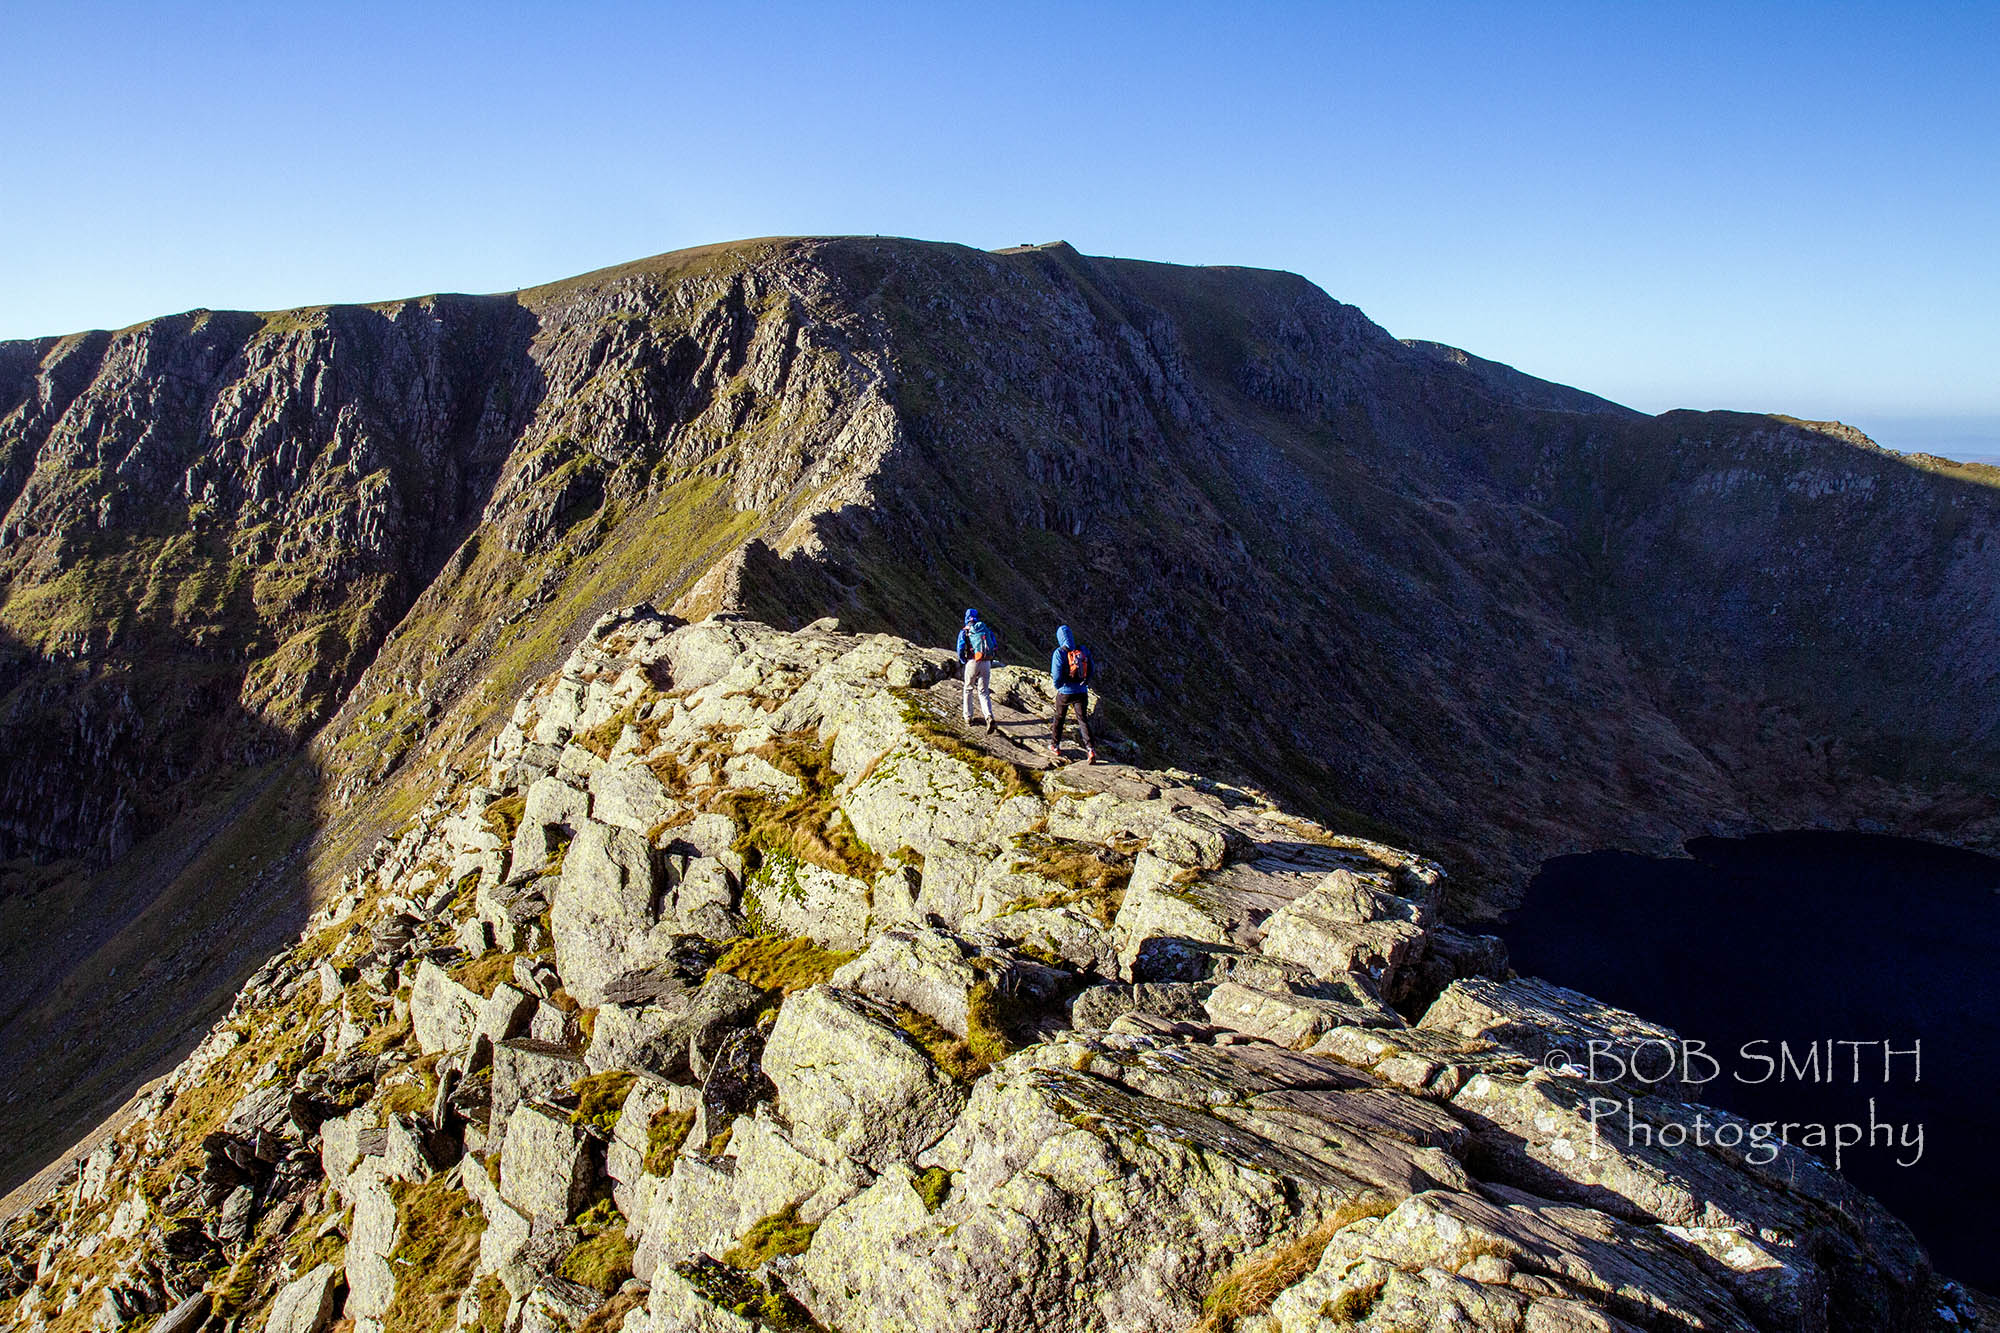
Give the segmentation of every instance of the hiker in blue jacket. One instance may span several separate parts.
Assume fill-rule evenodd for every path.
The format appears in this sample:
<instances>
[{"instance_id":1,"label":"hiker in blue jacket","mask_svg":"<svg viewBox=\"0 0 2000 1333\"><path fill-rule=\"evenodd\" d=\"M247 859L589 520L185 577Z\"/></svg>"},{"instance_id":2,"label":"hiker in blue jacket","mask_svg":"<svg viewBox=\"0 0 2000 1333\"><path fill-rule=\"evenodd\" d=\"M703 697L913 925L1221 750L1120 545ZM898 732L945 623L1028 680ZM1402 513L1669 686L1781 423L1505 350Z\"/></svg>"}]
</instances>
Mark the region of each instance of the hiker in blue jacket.
<instances>
[{"instance_id":1,"label":"hiker in blue jacket","mask_svg":"<svg viewBox=\"0 0 2000 1333\"><path fill-rule=\"evenodd\" d=\"M963 671L962 711L966 725L972 724L975 689L984 715L986 729L990 734L996 730L990 688L991 663L997 654L997 634L984 622L976 608L968 608L957 642L957 656Z\"/></svg>"},{"instance_id":2,"label":"hiker in blue jacket","mask_svg":"<svg viewBox=\"0 0 2000 1333\"><path fill-rule=\"evenodd\" d=\"M1092 662L1089 651L1077 642L1070 628L1065 625L1057 629L1057 646L1051 658L1050 676L1057 695L1052 726L1050 753L1060 760L1063 727L1066 714L1073 709L1078 731L1086 749L1086 763L1095 764L1097 758L1086 721L1089 699L1088 693Z\"/></svg>"}]
</instances>

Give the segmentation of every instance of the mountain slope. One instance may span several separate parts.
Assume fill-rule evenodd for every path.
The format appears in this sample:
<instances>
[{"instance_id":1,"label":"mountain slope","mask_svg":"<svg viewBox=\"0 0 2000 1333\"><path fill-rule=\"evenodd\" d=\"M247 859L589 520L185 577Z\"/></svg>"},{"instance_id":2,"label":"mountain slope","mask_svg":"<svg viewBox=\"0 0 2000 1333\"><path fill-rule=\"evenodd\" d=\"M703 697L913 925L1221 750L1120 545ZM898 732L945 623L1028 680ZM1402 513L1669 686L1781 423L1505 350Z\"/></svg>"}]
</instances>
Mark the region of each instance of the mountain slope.
<instances>
[{"instance_id":1,"label":"mountain slope","mask_svg":"<svg viewBox=\"0 0 2000 1333\"><path fill-rule=\"evenodd\" d=\"M1403 344L1293 274L1088 259L1061 245L991 255L950 245L861 239L755 241L670 255L519 293L253 315L195 312L118 331L0 346L0 855L0 1067L18 1087L31 1070L68 1091L6 1103L0 1180L39 1160L154 1067L373 841L420 805L440 764L468 770L501 726L499 710L609 607L649 599L693 615L728 606L796 625L833 611L850 627L946 641L969 603L1002 627L1008 659L1035 666L1062 620L1098 648L1109 724L1153 758L1246 777L1332 826L1434 847L1453 870L1455 912L1502 907L1544 856L1599 845L1668 846L1690 830L1858 821L1977 842L1991 834L2000 678L1993 673L1994 493L1984 472L1915 465L1837 428L1729 413L1645 417L1448 349Z\"/></svg>"}]
</instances>

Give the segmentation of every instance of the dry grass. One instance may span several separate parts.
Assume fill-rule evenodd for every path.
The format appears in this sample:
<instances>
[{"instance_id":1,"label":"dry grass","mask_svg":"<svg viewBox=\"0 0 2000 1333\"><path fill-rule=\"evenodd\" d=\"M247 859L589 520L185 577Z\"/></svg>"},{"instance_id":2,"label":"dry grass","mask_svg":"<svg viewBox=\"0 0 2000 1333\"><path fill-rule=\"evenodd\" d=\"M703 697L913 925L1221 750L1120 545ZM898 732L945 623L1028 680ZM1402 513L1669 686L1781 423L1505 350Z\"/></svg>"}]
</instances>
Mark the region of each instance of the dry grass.
<instances>
[{"instance_id":1,"label":"dry grass","mask_svg":"<svg viewBox=\"0 0 2000 1333\"><path fill-rule=\"evenodd\" d=\"M800 781L801 790L781 803L765 792L734 788L716 795L712 805L742 826L733 848L742 856L773 851L851 877L871 881L884 869L883 859L856 836L838 804L839 776L832 765L831 741L822 741L810 730L781 736L751 751Z\"/></svg>"},{"instance_id":2,"label":"dry grass","mask_svg":"<svg viewBox=\"0 0 2000 1333\"><path fill-rule=\"evenodd\" d=\"M483 818L486 827L502 839L511 843L516 834L525 811L525 795L512 795L498 799L486 808Z\"/></svg>"},{"instance_id":3,"label":"dry grass","mask_svg":"<svg viewBox=\"0 0 2000 1333\"><path fill-rule=\"evenodd\" d=\"M1394 1208L1394 1201L1378 1195L1368 1195L1344 1204L1311 1230L1254 1254L1217 1279L1204 1298L1202 1317L1187 1333L1229 1333L1240 1319L1267 1311L1278 1294L1300 1281L1317 1266L1329 1242L1339 1230L1361 1218L1383 1216Z\"/></svg>"},{"instance_id":4,"label":"dry grass","mask_svg":"<svg viewBox=\"0 0 2000 1333\"><path fill-rule=\"evenodd\" d=\"M1007 912L1075 905L1084 908L1107 927L1114 921L1131 877L1136 846L1104 846L1055 837L1045 833L1031 832L1015 836L1015 848L1029 857L1018 868L1059 885L1047 893L1009 905Z\"/></svg>"},{"instance_id":5,"label":"dry grass","mask_svg":"<svg viewBox=\"0 0 2000 1333\"><path fill-rule=\"evenodd\" d=\"M397 1198L399 1243L390 1260L398 1276L394 1296L383 1320L384 1333L439 1333L450 1326L457 1301L472 1279L485 1222L464 1191L449 1188L443 1176L421 1184L393 1186Z\"/></svg>"},{"instance_id":6,"label":"dry grass","mask_svg":"<svg viewBox=\"0 0 2000 1333\"><path fill-rule=\"evenodd\" d=\"M714 965L712 971L728 973L752 985L788 994L830 981L833 971L855 958L853 953L822 948L808 939L769 935L759 935L736 940Z\"/></svg>"}]
</instances>

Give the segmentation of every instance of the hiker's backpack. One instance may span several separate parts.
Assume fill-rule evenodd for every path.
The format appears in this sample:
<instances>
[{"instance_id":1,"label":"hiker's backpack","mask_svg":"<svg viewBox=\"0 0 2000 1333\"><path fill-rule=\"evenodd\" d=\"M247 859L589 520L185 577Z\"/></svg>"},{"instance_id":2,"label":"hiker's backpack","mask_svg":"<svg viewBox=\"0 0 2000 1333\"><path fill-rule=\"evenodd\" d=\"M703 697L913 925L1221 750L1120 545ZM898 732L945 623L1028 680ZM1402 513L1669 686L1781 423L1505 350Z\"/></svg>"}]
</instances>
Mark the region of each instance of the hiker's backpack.
<instances>
[{"instance_id":1,"label":"hiker's backpack","mask_svg":"<svg viewBox=\"0 0 2000 1333\"><path fill-rule=\"evenodd\" d=\"M968 642L975 659L989 659L997 652L997 635L984 621L974 622L968 632Z\"/></svg>"},{"instance_id":2,"label":"hiker's backpack","mask_svg":"<svg viewBox=\"0 0 2000 1333\"><path fill-rule=\"evenodd\" d=\"M1065 649L1065 684L1087 684L1090 675L1091 661L1088 651L1080 645Z\"/></svg>"}]
</instances>

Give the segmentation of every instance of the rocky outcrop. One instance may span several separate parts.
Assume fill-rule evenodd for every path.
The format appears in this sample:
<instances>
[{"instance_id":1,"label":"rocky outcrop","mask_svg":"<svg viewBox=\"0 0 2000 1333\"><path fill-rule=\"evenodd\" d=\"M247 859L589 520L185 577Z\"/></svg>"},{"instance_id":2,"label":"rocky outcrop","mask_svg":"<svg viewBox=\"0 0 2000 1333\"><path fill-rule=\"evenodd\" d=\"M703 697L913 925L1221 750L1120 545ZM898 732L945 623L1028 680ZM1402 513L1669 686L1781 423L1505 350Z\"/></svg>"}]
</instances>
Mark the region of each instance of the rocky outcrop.
<instances>
[{"instance_id":1,"label":"rocky outcrop","mask_svg":"<svg viewBox=\"0 0 2000 1333\"><path fill-rule=\"evenodd\" d=\"M1436 924L1445 879L1434 862L1291 815L1256 790L1178 770L1048 765L1032 717L1004 706L998 735L956 730L946 655L889 638L713 618L689 626L642 606L601 619L559 672L525 694L475 771L447 776L411 823L384 841L117 1134L53 1195L0 1230L0 1321L24 1330L114 1329L155 1314L314 1333L339 1316L363 1333L439 1327L487 1330L1001 1330L1286 1333L1343 1328L1838 1330L1975 1326L1976 1298L1940 1278L1904 1226L1797 1148L1746 1153L1742 1137L1614 1136L1595 1107L1607 1095L1648 1126L1730 1119L1663 1086L1590 1084L1550 1052L1673 1034L1585 996L1507 972L1498 945ZM567 824L553 851L505 823L536 792ZM633 791L646 791L647 830L632 829Z\"/></svg>"}]
</instances>

